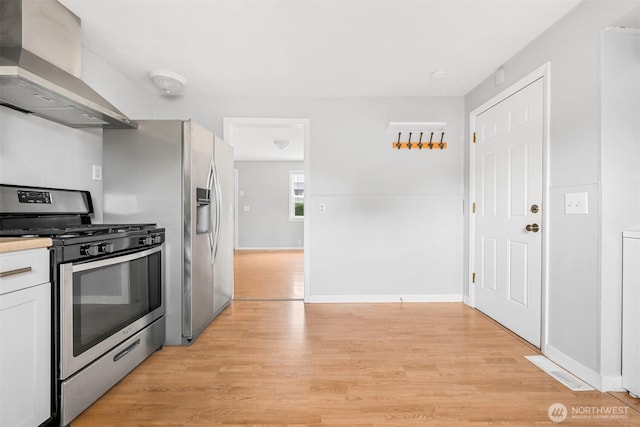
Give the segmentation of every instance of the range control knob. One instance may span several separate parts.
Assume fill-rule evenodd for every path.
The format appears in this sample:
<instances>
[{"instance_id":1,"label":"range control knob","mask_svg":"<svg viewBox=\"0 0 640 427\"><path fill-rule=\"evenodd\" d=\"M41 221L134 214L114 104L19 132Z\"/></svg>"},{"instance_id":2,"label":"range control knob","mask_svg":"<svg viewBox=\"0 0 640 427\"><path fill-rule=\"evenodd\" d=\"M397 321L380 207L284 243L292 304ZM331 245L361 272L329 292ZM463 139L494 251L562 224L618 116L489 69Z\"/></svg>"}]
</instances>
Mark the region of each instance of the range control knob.
<instances>
[{"instance_id":1,"label":"range control knob","mask_svg":"<svg viewBox=\"0 0 640 427\"><path fill-rule=\"evenodd\" d=\"M100 252L107 254L114 252L114 244L112 243L108 243L104 242L100 244Z\"/></svg>"},{"instance_id":2,"label":"range control knob","mask_svg":"<svg viewBox=\"0 0 640 427\"><path fill-rule=\"evenodd\" d=\"M160 244L162 241L162 236L159 234L157 234L152 236L153 242L155 244Z\"/></svg>"},{"instance_id":3,"label":"range control knob","mask_svg":"<svg viewBox=\"0 0 640 427\"><path fill-rule=\"evenodd\" d=\"M150 236L145 236L147 237L142 237L139 239L139 243L142 245L149 245L153 244L153 238Z\"/></svg>"},{"instance_id":4,"label":"range control knob","mask_svg":"<svg viewBox=\"0 0 640 427\"><path fill-rule=\"evenodd\" d=\"M98 245L90 246L92 245L83 245L81 248L81 255L96 256L98 255L100 251Z\"/></svg>"}]
</instances>

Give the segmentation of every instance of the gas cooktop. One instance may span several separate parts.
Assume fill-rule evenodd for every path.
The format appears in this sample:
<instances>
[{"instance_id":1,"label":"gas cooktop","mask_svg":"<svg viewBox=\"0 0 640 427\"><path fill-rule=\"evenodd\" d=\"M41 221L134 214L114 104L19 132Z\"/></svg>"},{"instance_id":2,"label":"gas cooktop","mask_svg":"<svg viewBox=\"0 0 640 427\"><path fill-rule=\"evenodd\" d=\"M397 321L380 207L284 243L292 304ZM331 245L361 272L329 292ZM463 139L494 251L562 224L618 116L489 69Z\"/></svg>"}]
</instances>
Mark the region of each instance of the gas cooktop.
<instances>
[{"instance_id":1,"label":"gas cooktop","mask_svg":"<svg viewBox=\"0 0 640 427\"><path fill-rule=\"evenodd\" d=\"M0 236L21 237L48 237L52 239L53 251L58 262L89 259L90 258L115 256L126 251L142 250L146 248L162 244L164 240L165 229L153 223L123 224L101 224L91 223L94 208L89 191L20 186L0 184Z\"/></svg>"},{"instance_id":2,"label":"gas cooktop","mask_svg":"<svg viewBox=\"0 0 640 427\"><path fill-rule=\"evenodd\" d=\"M78 237L99 236L111 234L152 231L157 230L157 225L149 222L144 224L77 224L65 226L24 228L10 229L1 230L0 234L7 236L36 237L48 237L60 239Z\"/></svg>"}]
</instances>

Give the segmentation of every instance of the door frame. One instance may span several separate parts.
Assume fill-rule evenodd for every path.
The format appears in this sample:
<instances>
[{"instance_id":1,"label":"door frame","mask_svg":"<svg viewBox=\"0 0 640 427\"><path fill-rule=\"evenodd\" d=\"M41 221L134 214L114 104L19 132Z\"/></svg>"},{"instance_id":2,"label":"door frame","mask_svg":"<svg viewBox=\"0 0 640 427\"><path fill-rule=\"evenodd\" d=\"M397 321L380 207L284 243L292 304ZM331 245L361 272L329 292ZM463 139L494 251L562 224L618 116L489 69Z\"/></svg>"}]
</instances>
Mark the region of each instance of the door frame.
<instances>
[{"instance_id":1,"label":"door frame","mask_svg":"<svg viewBox=\"0 0 640 427\"><path fill-rule=\"evenodd\" d=\"M541 271L541 325L540 348L543 354L546 353L546 349L548 337L548 291L549 199L549 157L550 135L550 61L546 63L470 112L469 119L469 207L475 200L475 167L476 153L473 135L476 130L476 118L482 113L508 98L539 79L543 80L543 111L542 154L542 214ZM472 275L475 267L475 217L469 208L468 221L468 273L467 277L468 297L465 301L468 305L475 308L475 286L472 282Z\"/></svg>"},{"instance_id":2,"label":"door frame","mask_svg":"<svg viewBox=\"0 0 640 427\"><path fill-rule=\"evenodd\" d=\"M234 166L234 199L235 197L234 204L234 250L237 250L239 246L239 231L238 227L239 219L239 185L239 170Z\"/></svg>"},{"instance_id":3,"label":"door frame","mask_svg":"<svg viewBox=\"0 0 640 427\"><path fill-rule=\"evenodd\" d=\"M310 129L310 118L279 118L259 117L255 118L247 117L238 118L230 117L223 117L223 132L224 140L234 147L234 129L245 126L287 127L300 126L304 129L304 139L303 143L305 183L304 199L305 209L309 214L305 214L303 222L303 244L304 256L303 260L304 278L304 301L307 302L311 293L311 282L310 278L311 260L310 244L311 236L310 215L311 217L311 178L310 169L311 163L310 158L311 154ZM238 248L239 229L236 231L236 248ZM237 193L240 191L236 168L236 177ZM238 226L238 217L239 209L236 209L236 229ZM239 195L236 194L236 203L239 208Z\"/></svg>"}]
</instances>

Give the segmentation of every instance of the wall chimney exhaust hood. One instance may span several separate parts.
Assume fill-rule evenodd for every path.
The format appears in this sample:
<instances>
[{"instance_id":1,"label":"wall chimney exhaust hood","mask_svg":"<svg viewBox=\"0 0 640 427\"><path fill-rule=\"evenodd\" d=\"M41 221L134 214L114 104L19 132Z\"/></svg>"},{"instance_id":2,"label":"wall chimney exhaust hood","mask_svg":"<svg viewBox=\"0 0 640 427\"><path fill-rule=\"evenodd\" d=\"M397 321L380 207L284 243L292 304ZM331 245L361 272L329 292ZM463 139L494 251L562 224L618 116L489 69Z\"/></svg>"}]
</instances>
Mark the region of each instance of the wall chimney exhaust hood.
<instances>
[{"instance_id":1,"label":"wall chimney exhaust hood","mask_svg":"<svg viewBox=\"0 0 640 427\"><path fill-rule=\"evenodd\" d=\"M132 121L81 80L81 38L80 19L56 0L0 0L0 105L31 114L74 128L136 128L137 124Z\"/></svg>"}]
</instances>

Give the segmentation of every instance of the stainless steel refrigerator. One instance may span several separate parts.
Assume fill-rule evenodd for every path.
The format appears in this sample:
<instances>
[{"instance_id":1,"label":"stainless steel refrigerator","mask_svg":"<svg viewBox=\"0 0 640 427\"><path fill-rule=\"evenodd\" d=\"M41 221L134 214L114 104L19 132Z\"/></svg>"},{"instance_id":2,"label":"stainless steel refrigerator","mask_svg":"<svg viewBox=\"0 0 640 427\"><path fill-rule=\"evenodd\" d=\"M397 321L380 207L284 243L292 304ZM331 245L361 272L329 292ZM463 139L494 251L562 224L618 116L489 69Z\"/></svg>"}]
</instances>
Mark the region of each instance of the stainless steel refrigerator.
<instances>
[{"instance_id":1,"label":"stainless steel refrigerator","mask_svg":"<svg viewBox=\"0 0 640 427\"><path fill-rule=\"evenodd\" d=\"M206 327L231 301L233 294L233 149L199 124L189 120L152 120L138 122L138 129L103 130L104 223L152 222L166 228L165 263L166 345L186 345L195 340Z\"/></svg>"}]
</instances>

